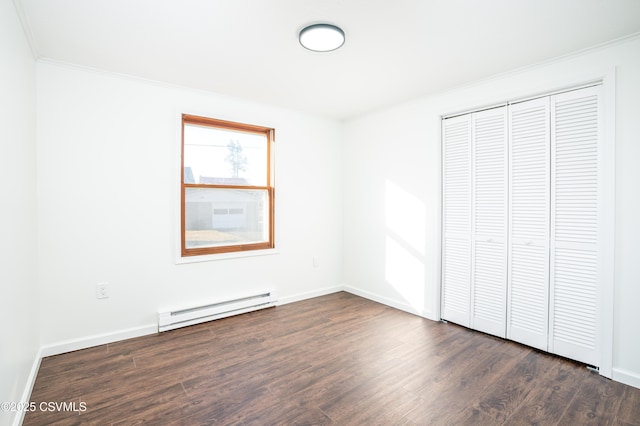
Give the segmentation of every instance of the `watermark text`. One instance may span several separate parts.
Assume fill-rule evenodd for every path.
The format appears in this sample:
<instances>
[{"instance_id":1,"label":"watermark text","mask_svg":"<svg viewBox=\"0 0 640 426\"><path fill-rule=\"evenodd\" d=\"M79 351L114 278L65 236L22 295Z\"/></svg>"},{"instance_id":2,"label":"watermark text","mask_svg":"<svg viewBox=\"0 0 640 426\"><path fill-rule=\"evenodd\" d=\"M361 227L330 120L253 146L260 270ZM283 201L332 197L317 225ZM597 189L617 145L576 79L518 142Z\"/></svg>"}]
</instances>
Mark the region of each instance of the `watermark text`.
<instances>
[{"instance_id":1,"label":"watermark text","mask_svg":"<svg viewBox=\"0 0 640 426\"><path fill-rule=\"evenodd\" d=\"M0 402L0 412L33 412L37 411L48 412L71 412L82 413L87 411L87 403L83 401L44 401L40 402Z\"/></svg>"}]
</instances>

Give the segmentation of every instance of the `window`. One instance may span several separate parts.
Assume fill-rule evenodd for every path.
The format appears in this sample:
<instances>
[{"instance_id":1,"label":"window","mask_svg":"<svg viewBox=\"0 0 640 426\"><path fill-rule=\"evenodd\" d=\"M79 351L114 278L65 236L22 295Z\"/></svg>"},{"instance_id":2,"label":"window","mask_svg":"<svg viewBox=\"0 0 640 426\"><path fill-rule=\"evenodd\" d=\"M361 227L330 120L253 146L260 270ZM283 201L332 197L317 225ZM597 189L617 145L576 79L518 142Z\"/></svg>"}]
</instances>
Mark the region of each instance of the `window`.
<instances>
[{"instance_id":1,"label":"window","mask_svg":"<svg viewBox=\"0 0 640 426\"><path fill-rule=\"evenodd\" d=\"M181 233L182 257L274 248L274 196L272 151L274 129L183 114L182 119Z\"/></svg>"}]
</instances>

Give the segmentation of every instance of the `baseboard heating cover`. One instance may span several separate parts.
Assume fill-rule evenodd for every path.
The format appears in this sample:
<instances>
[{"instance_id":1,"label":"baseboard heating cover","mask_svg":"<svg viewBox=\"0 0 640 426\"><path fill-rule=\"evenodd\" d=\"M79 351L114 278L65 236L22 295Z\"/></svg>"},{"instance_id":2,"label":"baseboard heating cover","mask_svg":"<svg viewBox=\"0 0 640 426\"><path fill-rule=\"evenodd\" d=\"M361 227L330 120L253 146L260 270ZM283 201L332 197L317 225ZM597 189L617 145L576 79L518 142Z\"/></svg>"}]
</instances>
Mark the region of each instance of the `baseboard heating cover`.
<instances>
[{"instance_id":1,"label":"baseboard heating cover","mask_svg":"<svg viewBox=\"0 0 640 426\"><path fill-rule=\"evenodd\" d=\"M173 311L159 312L158 317L158 331L162 332L200 323L275 306L277 301L277 296L273 290L265 290L247 294L234 298L215 302L204 305L185 308Z\"/></svg>"}]
</instances>

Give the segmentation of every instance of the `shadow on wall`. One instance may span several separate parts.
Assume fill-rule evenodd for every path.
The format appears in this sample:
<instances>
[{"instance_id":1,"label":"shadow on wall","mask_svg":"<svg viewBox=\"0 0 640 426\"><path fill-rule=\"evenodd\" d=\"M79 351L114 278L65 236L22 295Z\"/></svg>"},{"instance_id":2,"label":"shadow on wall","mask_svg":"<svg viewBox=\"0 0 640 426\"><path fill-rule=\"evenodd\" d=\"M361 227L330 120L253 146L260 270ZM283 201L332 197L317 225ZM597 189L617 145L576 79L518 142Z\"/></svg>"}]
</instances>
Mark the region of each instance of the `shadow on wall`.
<instances>
[{"instance_id":1,"label":"shadow on wall","mask_svg":"<svg viewBox=\"0 0 640 426\"><path fill-rule=\"evenodd\" d=\"M427 309L425 305L426 270L425 258L426 238L426 207L424 202L388 179L385 183L385 226L386 230L385 247L385 280L404 300L418 314L422 315Z\"/></svg>"}]
</instances>

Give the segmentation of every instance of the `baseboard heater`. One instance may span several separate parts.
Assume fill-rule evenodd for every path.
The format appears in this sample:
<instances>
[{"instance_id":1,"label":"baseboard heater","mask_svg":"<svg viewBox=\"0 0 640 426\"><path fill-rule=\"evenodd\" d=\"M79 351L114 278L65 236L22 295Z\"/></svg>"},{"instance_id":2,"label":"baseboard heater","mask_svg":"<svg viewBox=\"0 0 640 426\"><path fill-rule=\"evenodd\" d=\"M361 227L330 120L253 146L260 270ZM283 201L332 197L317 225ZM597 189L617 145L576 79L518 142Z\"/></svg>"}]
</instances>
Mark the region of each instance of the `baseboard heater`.
<instances>
[{"instance_id":1,"label":"baseboard heater","mask_svg":"<svg viewBox=\"0 0 640 426\"><path fill-rule=\"evenodd\" d=\"M190 307L172 311L159 312L158 317L158 331L162 332L192 325L213 320L258 310L275 306L277 299L275 292L271 290L255 292L231 299L227 299L199 306Z\"/></svg>"}]
</instances>

